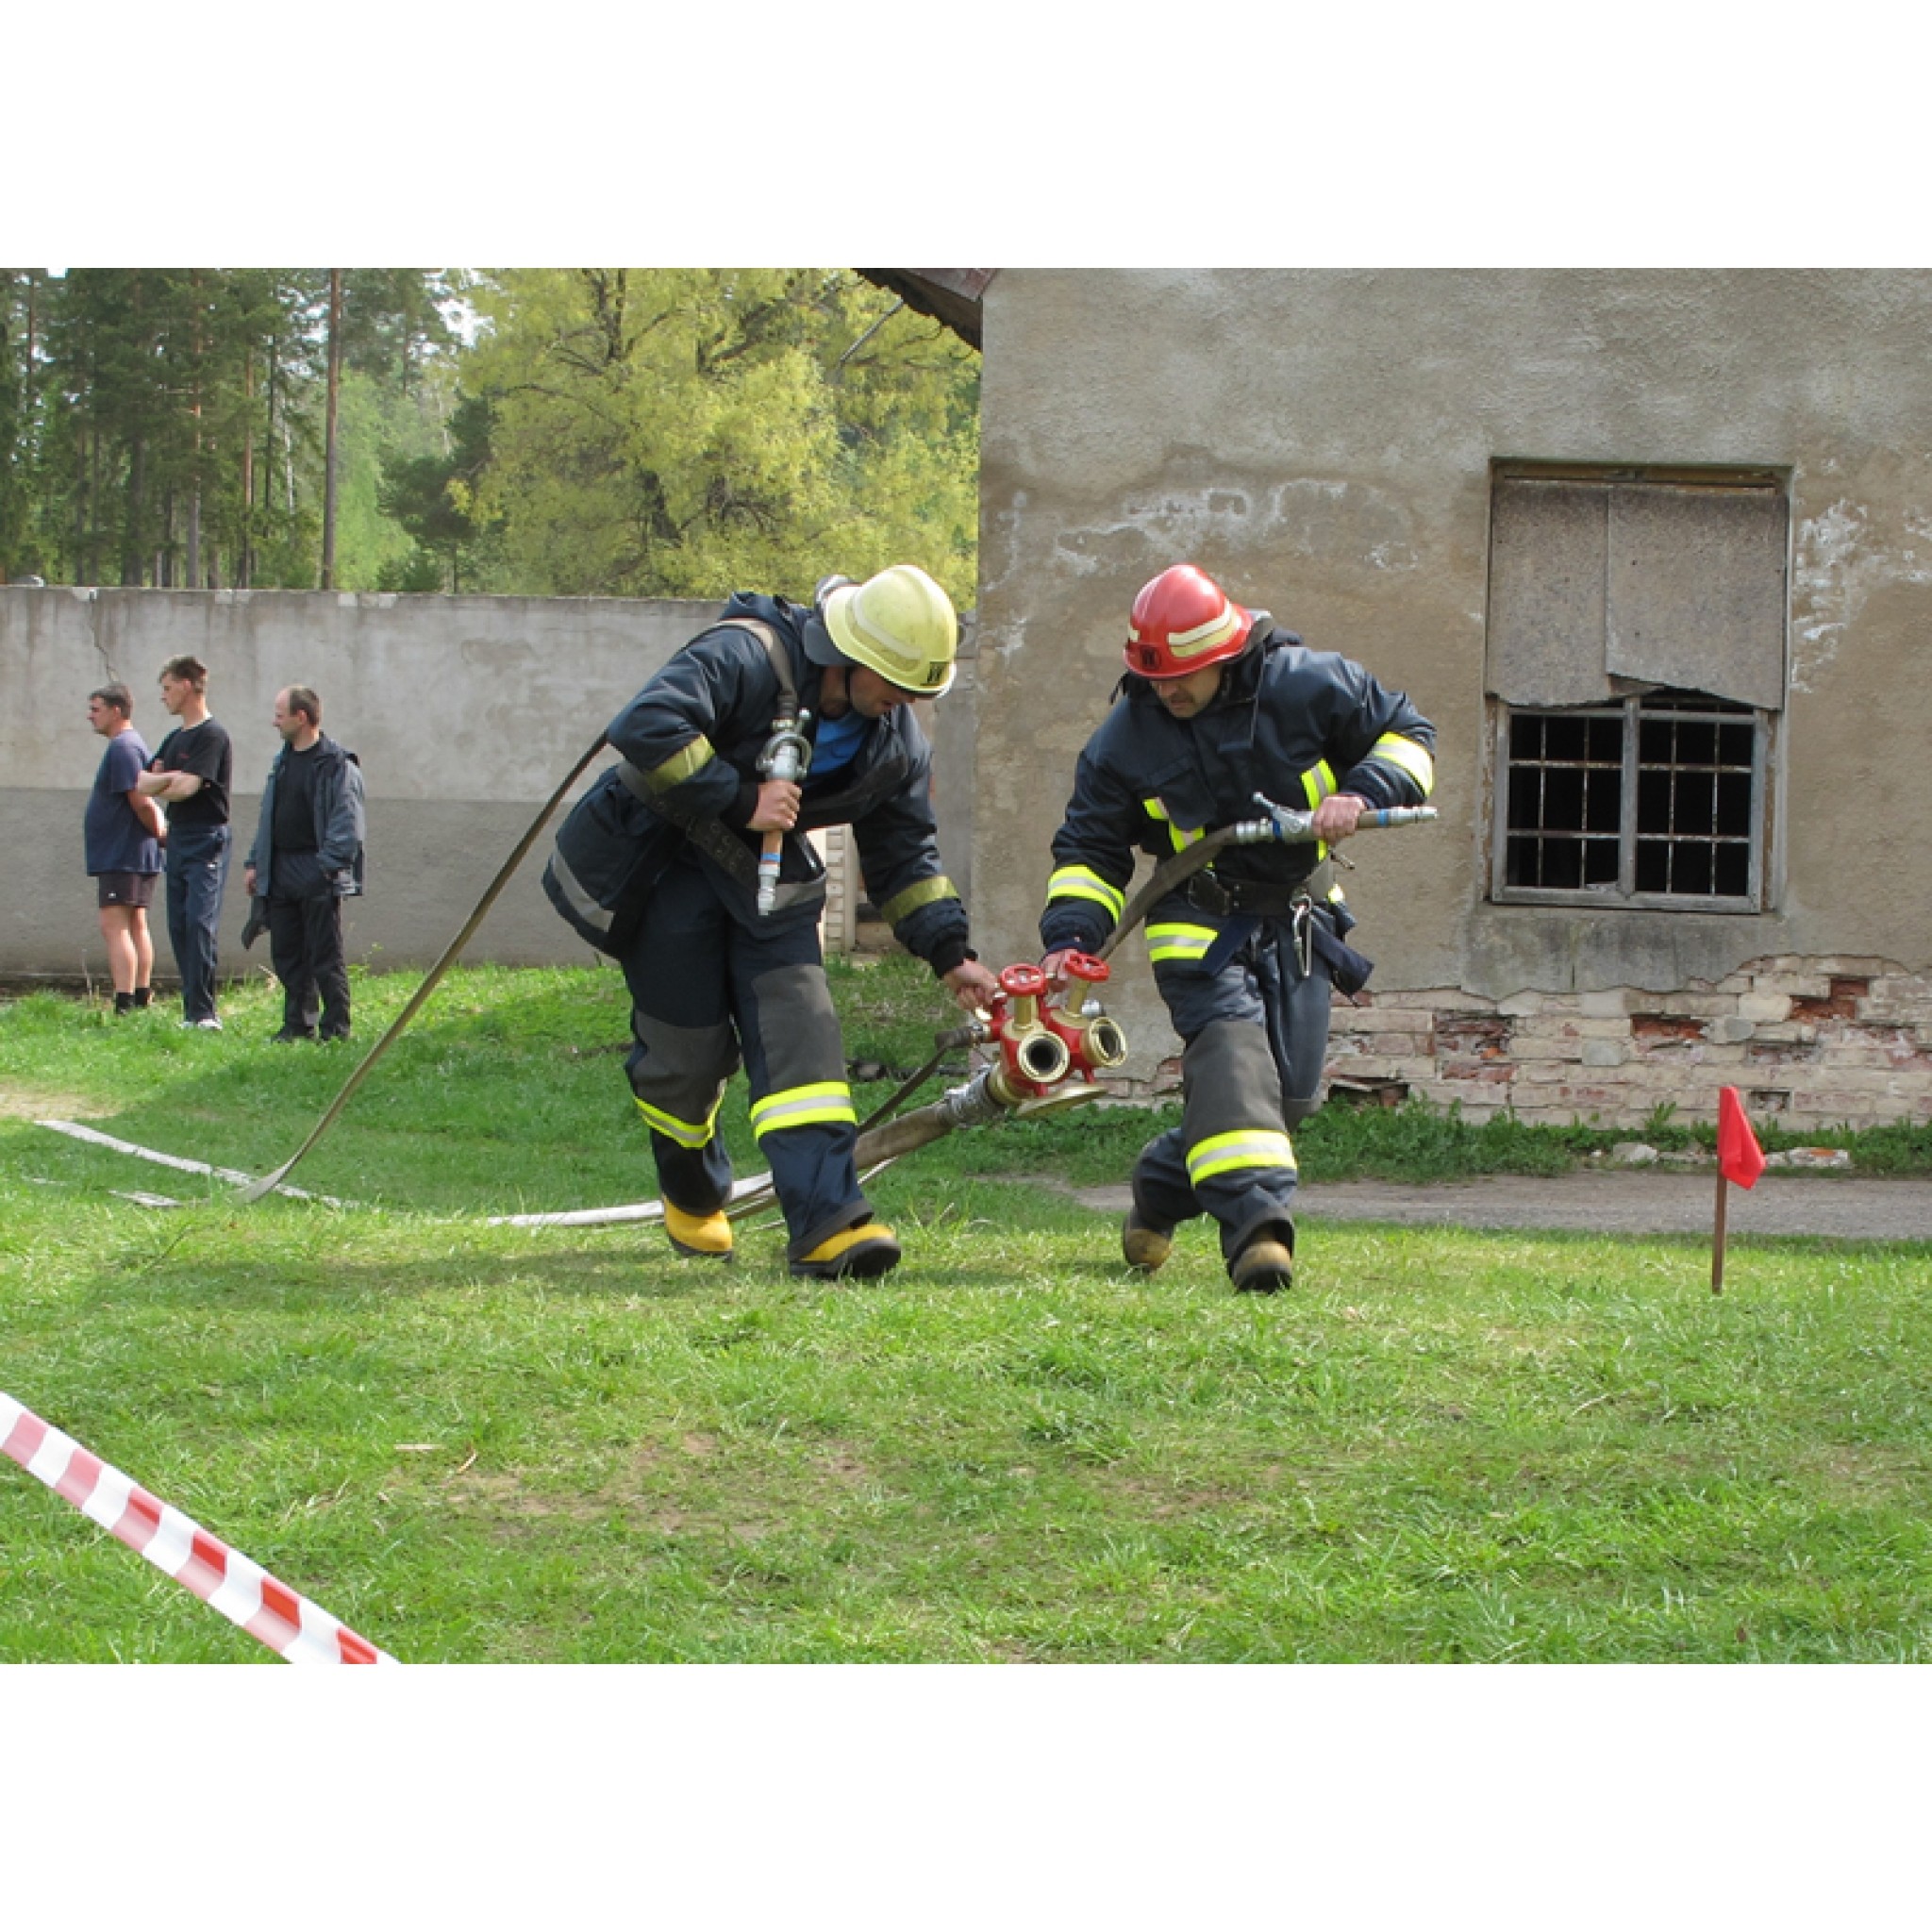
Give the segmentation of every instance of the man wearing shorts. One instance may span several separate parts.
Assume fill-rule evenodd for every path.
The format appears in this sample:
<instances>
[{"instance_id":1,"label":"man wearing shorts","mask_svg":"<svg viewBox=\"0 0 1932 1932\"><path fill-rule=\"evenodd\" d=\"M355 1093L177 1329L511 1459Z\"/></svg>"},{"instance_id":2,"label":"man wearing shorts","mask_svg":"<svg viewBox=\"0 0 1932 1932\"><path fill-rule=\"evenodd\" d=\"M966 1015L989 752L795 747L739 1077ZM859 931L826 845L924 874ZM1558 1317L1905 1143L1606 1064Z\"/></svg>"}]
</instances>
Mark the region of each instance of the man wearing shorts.
<instances>
[{"instance_id":1,"label":"man wearing shorts","mask_svg":"<svg viewBox=\"0 0 1932 1932\"><path fill-rule=\"evenodd\" d=\"M153 947L146 917L160 869L161 815L155 800L140 791L139 782L149 758L148 748L130 722L134 699L126 686L117 682L103 686L89 694L89 720L93 730L108 741L85 810L84 832L87 872L97 883L100 927L106 946L117 1015L150 1005Z\"/></svg>"}]
</instances>

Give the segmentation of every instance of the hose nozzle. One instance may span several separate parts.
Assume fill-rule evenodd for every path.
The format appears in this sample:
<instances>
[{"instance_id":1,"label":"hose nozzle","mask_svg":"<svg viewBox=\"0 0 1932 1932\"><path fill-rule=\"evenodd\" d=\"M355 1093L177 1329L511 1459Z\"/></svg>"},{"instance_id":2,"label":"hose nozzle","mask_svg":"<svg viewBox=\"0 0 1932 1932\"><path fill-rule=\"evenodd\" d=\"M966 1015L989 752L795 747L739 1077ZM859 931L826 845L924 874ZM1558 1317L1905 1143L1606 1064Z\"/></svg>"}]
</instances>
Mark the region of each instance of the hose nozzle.
<instances>
[{"instance_id":1,"label":"hose nozzle","mask_svg":"<svg viewBox=\"0 0 1932 1932\"><path fill-rule=\"evenodd\" d=\"M772 735L757 761L757 769L769 778L800 784L809 765L812 747L804 731L811 713L802 708L796 717L782 716L775 721ZM782 861L783 833L770 830L764 834L758 868L757 907L759 916L768 916L774 910Z\"/></svg>"}]
</instances>

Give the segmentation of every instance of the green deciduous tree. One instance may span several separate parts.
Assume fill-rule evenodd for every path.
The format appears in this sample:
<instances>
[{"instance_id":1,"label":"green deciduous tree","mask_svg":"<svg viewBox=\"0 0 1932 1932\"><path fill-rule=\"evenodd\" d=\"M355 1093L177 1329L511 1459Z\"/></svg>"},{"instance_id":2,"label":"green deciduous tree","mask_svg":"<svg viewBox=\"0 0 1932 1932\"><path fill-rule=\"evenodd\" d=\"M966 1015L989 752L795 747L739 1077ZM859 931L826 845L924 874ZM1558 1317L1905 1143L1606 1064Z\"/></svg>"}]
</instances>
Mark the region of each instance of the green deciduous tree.
<instances>
[{"instance_id":1,"label":"green deciduous tree","mask_svg":"<svg viewBox=\"0 0 1932 1932\"><path fill-rule=\"evenodd\" d=\"M203 587L315 587L327 567L341 589L488 590L530 594L720 595L742 586L803 594L830 568L857 575L900 558L924 562L964 604L974 592L977 355L846 269L480 271L148 268L0 272L0 574L69 581ZM333 523L326 453L332 276L340 402ZM475 346L458 343L448 317L466 294L482 319Z\"/></svg>"},{"instance_id":2,"label":"green deciduous tree","mask_svg":"<svg viewBox=\"0 0 1932 1932\"><path fill-rule=\"evenodd\" d=\"M567 594L714 596L746 585L806 595L820 574L835 567L856 576L901 558L922 562L962 602L971 602L975 570L977 357L949 334L844 270L582 269L501 272L487 275L474 297L487 328L462 367L465 392L489 400L493 418L488 458L475 483L451 486L458 509L498 525L501 577L524 591Z\"/></svg>"}]
</instances>

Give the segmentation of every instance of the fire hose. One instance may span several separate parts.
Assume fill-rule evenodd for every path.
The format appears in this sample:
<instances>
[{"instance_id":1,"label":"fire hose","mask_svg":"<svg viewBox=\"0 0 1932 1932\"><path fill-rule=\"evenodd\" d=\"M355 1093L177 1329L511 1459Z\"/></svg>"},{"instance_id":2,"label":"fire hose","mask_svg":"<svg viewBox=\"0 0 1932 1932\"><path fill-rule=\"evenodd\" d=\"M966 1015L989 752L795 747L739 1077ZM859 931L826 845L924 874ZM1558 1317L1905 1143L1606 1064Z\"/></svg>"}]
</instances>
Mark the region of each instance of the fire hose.
<instances>
[{"instance_id":1,"label":"fire hose","mask_svg":"<svg viewBox=\"0 0 1932 1932\"><path fill-rule=\"evenodd\" d=\"M1085 990L1081 1010L1100 1032L1083 1032L1068 1007L1045 1007L1046 978L1036 967L1009 966L999 976L1005 998L984 1030L976 1023L947 1037L982 1038L1000 1048L1002 1058L969 1083L928 1107L861 1132L855 1152L859 1167L870 1170L964 1125L984 1124L1004 1113L1035 1114L1098 1098L1102 1090L1085 1075L1124 1063L1128 1048L1117 1023L1101 1011L1094 990L1108 977L1108 958L1156 906L1230 844L1318 842L1313 814L1280 806L1256 793L1261 815L1208 833L1161 863L1124 910L1121 920L1095 955L1069 952L1063 962L1068 978ZM1433 807L1372 808L1359 814L1356 829L1399 827L1436 820ZM1067 1058L1058 1062L1039 1039L1042 1030L1066 1043Z\"/></svg>"},{"instance_id":2,"label":"fire hose","mask_svg":"<svg viewBox=\"0 0 1932 1932\"><path fill-rule=\"evenodd\" d=\"M327 1131L357 1089L446 974L574 783L608 742L601 732L558 786L501 867L462 926L397 1015L350 1074L346 1082L295 1153L276 1170L239 1191L240 1201L252 1204L275 1189Z\"/></svg>"},{"instance_id":3,"label":"fire hose","mask_svg":"<svg viewBox=\"0 0 1932 1932\"><path fill-rule=\"evenodd\" d=\"M1127 906L1116 926L1092 958L1105 963L1126 937L1141 924L1149 910L1229 845L1270 841L1314 842L1313 811L1303 813L1276 806L1257 792L1255 800L1267 808L1267 821L1242 821L1207 834L1163 862ZM947 1053L976 1043L985 1036L974 1023L937 1036L934 1058L913 1074L861 1125L861 1134L894 1114L907 1097L928 1080ZM1357 828L1386 828L1429 822L1438 816L1433 807L1373 808L1359 815Z\"/></svg>"},{"instance_id":4,"label":"fire hose","mask_svg":"<svg viewBox=\"0 0 1932 1932\"><path fill-rule=\"evenodd\" d=\"M1161 863L1124 908L1122 917L1096 956L1105 960L1160 900L1173 892L1227 846L1270 842L1299 843L1320 842L1314 828L1315 811L1300 811L1274 803L1257 791L1252 796L1263 814L1256 819L1240 821L1202 836ZM1399 827L1433 822L1439 815L1433 807L1367 808L1357 818L1356 830Z\"/></svg>"},{"instance_id":5,"label":"fire hose","mask_svg":"<svg viewBox=\"0 0 1932 1932\"><path fill-rule=\"evenodd\" d=\"M1124 1032L1100 1004L1097 990L1110 975L1106 962L1092 956L1070 952L1064 960L1068 978L1082 988L1080 1007L1049 1004L1047 975L1031 962L1009 965L998 975L1001 991L986 1018L939 1036L935 1056L861 1128L855 1145L855 1165L868 1178L891 1162L962 1127L984 1125L1007 1117L1033 1117L1101 1097L1092 1074L1124 1063L1128 1051ZM964 1085L950 1090L938 1101L892 1120L893 1105L924 1083L948 1051L978 1042L992 1046L994 1058ZM621 1208L489 1217L489 1225L584 1225L621 1221L657 1222L662 1218L662 1203L635 1203ZM738 1220L769 1207L775 1191L769 1173L737 1180L722 1211Z\"/></svg>"},{"instance_id":6,"label":"fire hose","mask_svg":"<svg viewBox=\"0 0 1932 1932\"><path fill-rule=\"evenodd\" d=\"M243 1204L256 1202L277 1188L340 1116L349 1099L447 974L575 782L609 742L601 732L560 781L504 862L466 921L400 1011L358 1064L297 1151L272 1173L241 1188L239 1197ZM812 750L802 732L810 713L802 710L796 719L780 719L759 761L759 769L795 783L803 777ZM774 903L783 834L766 834L758 867L758 905L761 914L769 915Z\"/></svg>"},{"instance_id":7,"label":"fire hose","mask_svg":"<svg viewBox=\"0 0 1932 1932\"><path fill-rule=\"evenodd\" d=\"M959 1128L988 1124L1004 1117L1031 1117L1097 1099L1103 1091L1091 1075L1124 1063L1128 1053L1124 1033L1101 1006L1097 990L1109 977L1108 957L1159 902L1230 844L1318 842L1313 814L1279 806L1256 793L1261 815L1208 833L1161 863L1125 908L1112 933L1095 955L1069 951L1062 958L1070 997L1051 1006L1047 977L1038 966L1015 963L998 974L1002 992L987 1017L938 1036L935 1056L861 1126L855 1147L855 1165L864 1177ZM975 1043L993 1047L993 1061L940 1100L893 1119L897 1107L932 1074L947 1052ZM493 1225L580 1225L618 1220L661 1220L660 1202L609 1209L490 1217ZM775 1191L767 1173L737 1181L724 1212L734 1221L769 1207ZM1390 828L1434 822L1435 808L1365 809L1356 829ZM1069 1003L1077 988L1078 1008Z\"/></svg>"},{"instance_id":8,"label":"fire hose","mask_svg":"<svg viewBox=\"0 0 1932 1932\"><path fill-rule=\"evenodd\" d=\"M1011 966L1001 976L1004 1012L939 1037L934 1058L871 1118L858 1136L855 1153L860 1172L871 1172L963 1125L984 1124L1007 1113L1036 1112L1096 1098L1102 1090L1084 1075L1125 1061L1125 1040L1091 991L1106 980L1108 958L1154 906L1228 844L1313 841L1313 814L1275 805L1257 792L1264 815L1208 833L1157 868L1095 956L1068 955L1068 973L1089 990L1078 1024L1061 1008L1043 1008L1044 975L1036 989L1029 977L1038 968ZM353 1094L445 976L576 779L608 744L601 732L565 774L499 869L468 918L391 1024L360 1061L299 1147L277 1169L238 1190L238 1200L250 1205L276 1190L340 1116ZM941 1100L895 1121L888 1116L934 1072L948 1050L993 1041L1002 1041L1002 1059ZM1356 829L1425 823L1438 816L1431 807L1364 811ZM768 1174L736 1184L728 1214L748 1214L770 1200L772 1190ZM545 1224L559 1219L650 1219L650 1211L624 1208L555 1216L491 1217L511 1224ZM759 764L772 760L774 776L788 775L776 767L805 721L804 713L789 729L782 719ZM1038 1041L1042 1032L1058 1038L1067 1048L1068 1061L1053 1079L1040 1079L1054 1052ZM766 912L766 857L761 853L759 900ZM1074 973L1076 958L1098 972ZM795 755L801 775L810 748ZM1011 989L1007 974L1022 975Z\"/></svg>"}]
</instances>

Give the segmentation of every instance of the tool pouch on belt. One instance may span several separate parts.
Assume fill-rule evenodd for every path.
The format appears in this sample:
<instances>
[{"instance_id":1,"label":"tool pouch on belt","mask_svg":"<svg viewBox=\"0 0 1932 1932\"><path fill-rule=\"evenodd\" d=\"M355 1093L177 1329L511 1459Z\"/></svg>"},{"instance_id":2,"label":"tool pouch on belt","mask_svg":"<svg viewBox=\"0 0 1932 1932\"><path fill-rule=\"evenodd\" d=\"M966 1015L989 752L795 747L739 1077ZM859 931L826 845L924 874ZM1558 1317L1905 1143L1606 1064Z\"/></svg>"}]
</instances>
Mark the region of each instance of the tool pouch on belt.
<instances>
[{"instance_id":1,"label":"tool pouch on belt","mask_svg":"<svg viewBox=\"0 0 1932 1932\"><path fill-rule=\"evenodd\" d=\"M615 958L624 956L652 889L675 847L660 818L634 797L614 770L606 772L568 813L557 833L553 852L542 875L542 887L558 912L591 946Z\"/></svg>"},{"instance_id":2,"label":"tool pouch on belt","mask_svg":"<svg viewBox=\"0 0 1932 1932\"><path fill-rule=\"evenodd\" d=\"M1365 987L1374 970L1374 962L1345 942L1331 927L1327 920L1316 915L1309 922L1312 950L1328 968L1331 980L1337 990L1351 998Z\"/></svg>"}]
</instances>

